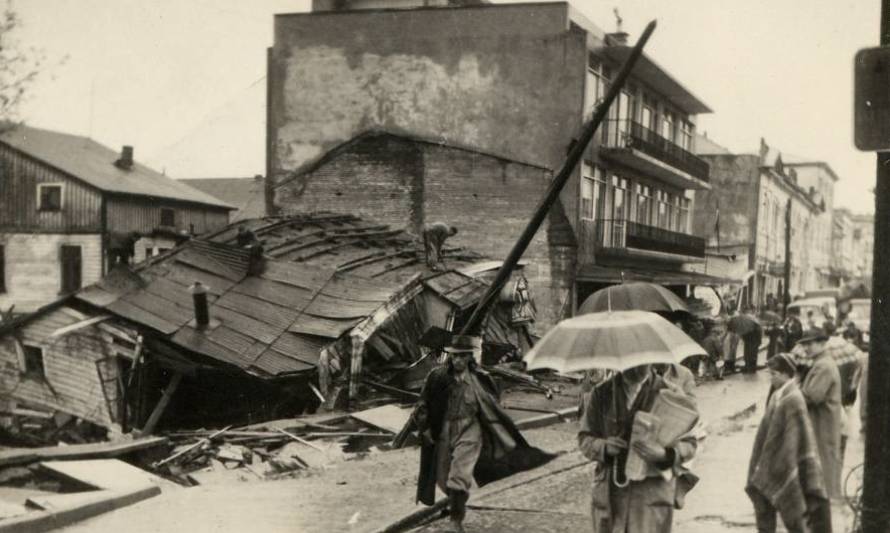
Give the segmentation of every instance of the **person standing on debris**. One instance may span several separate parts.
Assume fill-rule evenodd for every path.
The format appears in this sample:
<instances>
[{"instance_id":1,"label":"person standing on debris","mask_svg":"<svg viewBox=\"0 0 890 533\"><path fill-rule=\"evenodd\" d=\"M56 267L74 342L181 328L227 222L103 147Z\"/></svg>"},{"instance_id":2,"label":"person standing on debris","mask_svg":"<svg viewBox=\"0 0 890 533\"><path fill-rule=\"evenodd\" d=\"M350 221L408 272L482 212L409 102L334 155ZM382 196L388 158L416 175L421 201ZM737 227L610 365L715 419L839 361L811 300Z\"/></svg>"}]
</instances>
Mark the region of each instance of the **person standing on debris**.
<instances>
[{"instance_id":1,"label":"person standing on debris","mask_svg":"<svg viewBox=\"0 0 890 533\"><path fill-rule=\"evenodd\" d=\"M481 354L481 337L455 335L446 351L448 358L445 365L430 372L421 392L421 397L412 416L422 440L420 470L418 478L417 500L427 505L434 505L436 485L450 497L450 511L451 531L462 532L469 492L475 481L485 483L479 476L484 467L502 461L510 465L519 464L532 467L537 458L544 460L552 457L529 446L510 418L498 405L496 386L490 376L476 368L476 356Z\"/></svg>"},{"instance_id":2,"label":"person standing on debris","mask_svg":"<svg viewBox=\"0 0 890 533\"><path fill-rule=\"evenodd\" d=\"M808 410L815 434L826 487L829 498L833 499L842 497L841 484L841 431L842 427L841 396L841 378L836 362L824 347L828 337L818 328L807 332L799 343L806 350L807 356L812 359L812 366L807 372L801 384L801 390L808 406Z\"/></svg>"},{"instance_id":3,"label":"person standing on debris","mask_svg":"<svg viewBox=\"0 0 890 533\"><path fill-rule=\"evenodd\" d=\"M673 509L682 499L692 484L681 465L692 458L697 448L697 441L691 433L686 434L672 446L666 447L647 441L640 441L633 449L644 461L667 475L648 476L638 481L627 479L625 472L634 419L637 412L647 412L651 410L660 391L672 388L646 364L616 374L596 387L587 399L580 425L578 436L579 447L583 455L595 463L595 471L592 504L593 533L655 532L670 533L672 526ZM682 490L678 490L678 482L682 484Z\"/></svg>"},{"instance_id":4,"label":"person standing on debris","mask_svg":"<svg viewBox=\"0 0 890 533\"><path fill-rule=\"evenodd\" d=\"M445 241L458 233L458 229L441 222L435 222L425 226L423 230L423 237L426 260L429 268L435 271L439 271L442 260L441 254L443 245Z\"/></svg>"},{"instance_id":5,"label":"person standing on debris","mask_svg":"<svg viewBox=\"0 0 890 533\"><path fill-rule=\"evenodd\" d=\"M797 383L795 362L789 354L779 353L767 362L770 374L771 388L764 414L756 434L748 471L746 490L754 507L758 533L775 533L777 529L777 512L789 533L823 532L827 523L830 527L830 511L815 436L804 397Z\"/></svg>"}]
</instances>

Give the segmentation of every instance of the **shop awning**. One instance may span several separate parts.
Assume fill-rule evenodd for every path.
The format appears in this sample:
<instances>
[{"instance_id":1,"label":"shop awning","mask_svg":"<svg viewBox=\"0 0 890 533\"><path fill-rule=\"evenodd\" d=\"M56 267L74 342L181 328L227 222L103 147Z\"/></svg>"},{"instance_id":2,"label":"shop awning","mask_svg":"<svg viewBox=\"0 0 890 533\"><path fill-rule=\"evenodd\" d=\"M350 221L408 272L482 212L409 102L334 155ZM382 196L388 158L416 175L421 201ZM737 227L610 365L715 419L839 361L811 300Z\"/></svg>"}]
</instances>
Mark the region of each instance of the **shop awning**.
<instances>
[{"instance_id":1,"label":"shop awning","mask_svg":"<svg viewBox=\"0 0 890 533\"><path fill-rule=\"evenodd\" d=\"M620 283L624 281L644 281L666 285L687 285L718 286L730 284L741 284L741 281L727 278L718 277L700 273L680 271L671 271L589 265L584 265L576 276L577 281L607 283Z\"/></svg>"}]
</instances>

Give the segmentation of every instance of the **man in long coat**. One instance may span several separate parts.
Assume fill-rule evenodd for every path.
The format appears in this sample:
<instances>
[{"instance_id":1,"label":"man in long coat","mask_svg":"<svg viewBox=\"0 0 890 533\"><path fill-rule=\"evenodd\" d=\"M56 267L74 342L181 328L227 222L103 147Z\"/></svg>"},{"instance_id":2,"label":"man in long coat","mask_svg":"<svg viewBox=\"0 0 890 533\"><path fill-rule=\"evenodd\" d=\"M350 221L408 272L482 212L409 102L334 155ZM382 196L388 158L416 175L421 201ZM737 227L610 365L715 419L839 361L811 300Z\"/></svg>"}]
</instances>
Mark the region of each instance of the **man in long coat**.
<instances>
[{"instance_id":1,"label":"man in long coat","mask_svg":"<svg viewBox=\"0 0 890 533\"><path fill-rule=\"evenodd\" d=\"M842 497L841 480L841 431L842 427L841 382L840 374L835 359L825 350L825 344L828 339L822 329L814 329L807 332L798 343L803 346L813 363L802 382L801 390L806 402L816 438L828 496L832 499Z\"/></svg>"},{"instance_id":2,"label":"man in long coat","mask_svg":"<svg viewBox=\"0 0 890 533\"><path fill-rule=\"evenodd\" d=\"M481 353L481 338L455 335L446 351L449 355L446 365L430 371L412 417L423 440L417 490L417 500L427 505L434 505L436 485L450 497L451 531L461 532L470 490L475 482L480 485L509 471L529 468L550 459L550 455L529 446L513 422L498 404L496 387L489 375L476 369L474 354Z\"/></svg>"},{"instance_id":3,"label":"man in long coat","mask_svg":"<svg viewBox=\"0 0 890 533\"><path fill-rule=\"evenodd\" d=\"M673 509L683 493L677 493L677 475L683 471L681 465L691 459L696 451L697 442L690 432L672 446L664 447L650 444L634 450L646 461L668 475L650 476L636 482L625 478L625 467L635 414L639 411L647 412L651 410L659 393L670 386L647 365L641 365L617 374L596 387L587 399L578 435L579 447L583 455L595 463L595 475L592 504L593 533L670 533L672 526Z\"/></svg>"},{"instance_id":4,"label":"man in long coat","mask_svg":"<svg viewBox=\"0 0 890 533\"><path fill-rule=\"evenodd\" d=\"M795 362L789 354L779 353L768 361L772 388L763 417L756 435L749 466L746 490L754 506L759 533L775 533L777 526L777 512L789 533L819 532L830 531L830 513L816 441L805 400L797 384Z\"/></svg>"}]
</instances>

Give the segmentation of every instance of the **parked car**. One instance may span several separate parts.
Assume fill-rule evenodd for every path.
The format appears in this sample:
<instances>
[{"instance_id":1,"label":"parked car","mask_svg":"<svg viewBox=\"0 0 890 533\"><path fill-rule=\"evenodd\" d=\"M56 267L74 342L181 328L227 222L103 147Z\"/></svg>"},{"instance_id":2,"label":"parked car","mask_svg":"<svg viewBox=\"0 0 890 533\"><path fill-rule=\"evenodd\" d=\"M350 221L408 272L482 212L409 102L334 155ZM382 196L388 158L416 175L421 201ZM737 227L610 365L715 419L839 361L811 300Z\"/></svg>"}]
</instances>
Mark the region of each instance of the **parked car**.
<instances>
[{"instance_id":1,"label":"parked car","mask_svg":"<svg viewBox=\"0 0 890 533\"><path fill-rule=\"evenodd\" d=\"M852 321L855 325L862 333L862 345L860 349L867 350L869 345L870 322L871 308L871 299L865 298L849 300L850 308L846 318Z\"/></svg>"},{"instance_id":2,"label":"parked car","mask_svg":"<svg viewBox=\"0 0 890 533\"><path fill-rule=\"evenodd\" d=\"M836 299L832 296L820 296L797 300L789 304L788 309L798 308L800 312L799 316L806 330L807 326L807 319L809 311L813 311L813 318L817 327L821 327L826 319L825 311L827 310L834 320L837 316L837 308Z\"/></svg>"}]
</instances>

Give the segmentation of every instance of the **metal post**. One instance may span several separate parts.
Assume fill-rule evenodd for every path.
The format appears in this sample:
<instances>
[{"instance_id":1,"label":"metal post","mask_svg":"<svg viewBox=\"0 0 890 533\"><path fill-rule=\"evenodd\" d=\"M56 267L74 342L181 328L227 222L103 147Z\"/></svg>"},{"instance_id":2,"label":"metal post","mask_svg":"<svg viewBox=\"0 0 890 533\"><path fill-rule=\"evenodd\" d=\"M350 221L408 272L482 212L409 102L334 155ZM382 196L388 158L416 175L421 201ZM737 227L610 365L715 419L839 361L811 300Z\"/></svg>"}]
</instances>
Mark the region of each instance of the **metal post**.
<instances>
[{"instance_id":1,"label":"metal post","mask_svg":"<svg viewBox=\"0 0 890 533\"><path fill-rule=\"evenodd\" d=\"M544 197L538 205L531 219L503 263L496 276L469 319L462 329L460 334L471 334L479 332L487 314L510 275L552 206L556 202L561 191L572 174L599 126L606 116L612 103L618 95L637 60L656 26L656 21L652 20L647 26L607 92L601 104L597 106L593 116L582 131L577 142L572 147L562 167L551 183Z\"/></svg>"},{"instance_id":2,"label":"metal post","mask_svg":"<svg viewBox=\"0 0 890 533\"><path fill-rule=\"evenodd\" d=\"M890 380L890 297L890 269L886 268L890 259L890 153L880 151L877 156L875 207L875 224L873 266L873 286L870 331L870 351L868 361L867 406L864 478L862 505L863 533L885 533L890 530L890 387L885 386ZM880 45L890 46L890 0L882 0Z\"/></svg>"}]
</instances>

